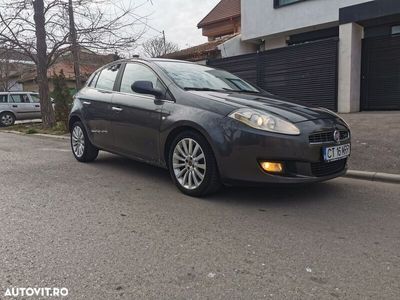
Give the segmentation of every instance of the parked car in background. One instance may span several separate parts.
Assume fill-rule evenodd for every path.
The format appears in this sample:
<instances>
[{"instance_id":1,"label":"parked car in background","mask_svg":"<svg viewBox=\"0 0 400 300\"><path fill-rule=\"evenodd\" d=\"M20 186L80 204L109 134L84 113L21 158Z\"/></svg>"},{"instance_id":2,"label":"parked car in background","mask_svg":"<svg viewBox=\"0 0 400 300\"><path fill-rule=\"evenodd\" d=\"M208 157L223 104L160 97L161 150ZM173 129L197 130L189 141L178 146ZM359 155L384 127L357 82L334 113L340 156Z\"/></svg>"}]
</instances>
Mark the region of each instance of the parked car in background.
<instances>
[{"instance_id":1,"label":"parked car in background","mask_svg":"<svg viewBox=\"0 0 400 300\"><path fill-rule=\"evenodd\" d=\"M39 94L31 92L0 92L0 126L4 127L11 126L18 120L41 119L41 112Z\"/></svg>"},{"instance_id":2,"label":"parked car in background","mask_svg":"<svg viewBox=\"0 0 400 300\"><path fill-rule=\"evenodd\" d=\"M89 162L95 160L100 149L169 169L173 181L183 193L193 196L202 196L217 191L221 184L234 184L238 183L253 184L279 183L292 184L319 182L343 175L346 171L348 158L350 154L350 129L340 117L331 111L320 108L311 108L289 102L260 89L228 72L187 62L157 59L141 60L137 59L113 62L94 73L84 88L76 95L70 116L71 148L76 159L81 162Z\"/></svg>"}]
</instances>

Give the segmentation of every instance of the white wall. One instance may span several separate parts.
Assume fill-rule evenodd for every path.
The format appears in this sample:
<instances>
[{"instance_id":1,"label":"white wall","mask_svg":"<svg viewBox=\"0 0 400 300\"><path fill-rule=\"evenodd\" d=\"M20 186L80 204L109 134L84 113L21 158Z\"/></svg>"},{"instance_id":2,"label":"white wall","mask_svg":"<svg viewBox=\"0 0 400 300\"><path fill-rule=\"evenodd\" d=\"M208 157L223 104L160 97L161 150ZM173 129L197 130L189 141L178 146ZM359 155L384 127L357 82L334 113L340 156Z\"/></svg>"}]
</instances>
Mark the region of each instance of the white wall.
<instances>
[{"instance_id":1,"label":"white wall","mask_svg":"<svg viewBox=\"0 0 400 300\"><path fill-rule=\"evenodd\" d=\"M337 24L339 19L339 8L366 2L370 2L370 0L309 0L279 8L274 9L274 0L241 0L242 9L242 41L264 38L273 35L278 36L281 34L291 32L299 32L324 28Z\"/></svg>"},{"instance_id":2,"label":"white wall","mask_svg":"<svg viewBox=\"0 0 400 300\"><path fill-rule=\"evenodd\" d=\"M228 57L241 55L245 54L254 53L259 49L259 46L255 44L249 43L243 43L241 39L241 35L238 35L218 46L218 48L221 52L221 56L224 58Z\"/></svg>"}]
</instances>

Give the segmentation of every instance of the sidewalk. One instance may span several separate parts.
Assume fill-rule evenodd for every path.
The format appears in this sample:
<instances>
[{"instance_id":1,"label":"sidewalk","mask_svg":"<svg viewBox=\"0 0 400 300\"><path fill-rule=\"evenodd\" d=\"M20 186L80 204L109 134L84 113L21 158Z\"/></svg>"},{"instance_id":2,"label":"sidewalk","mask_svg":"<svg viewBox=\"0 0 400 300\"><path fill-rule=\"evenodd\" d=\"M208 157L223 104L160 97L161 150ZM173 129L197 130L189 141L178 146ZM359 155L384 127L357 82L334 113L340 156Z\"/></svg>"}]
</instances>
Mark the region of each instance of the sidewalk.
<instances>
[{"instance_id":1,"label":"sidewalk","mask_svg":"<svg viewBox=\"0 0 400 300\"><path fill-rule=\"evenodd\" d=\"M395 112L365 112L350 114L340 114L351 127L352 135L352 154L349 163L349 169L353 170L400 174L400 111Z\"/></svg>"}]
</instances>

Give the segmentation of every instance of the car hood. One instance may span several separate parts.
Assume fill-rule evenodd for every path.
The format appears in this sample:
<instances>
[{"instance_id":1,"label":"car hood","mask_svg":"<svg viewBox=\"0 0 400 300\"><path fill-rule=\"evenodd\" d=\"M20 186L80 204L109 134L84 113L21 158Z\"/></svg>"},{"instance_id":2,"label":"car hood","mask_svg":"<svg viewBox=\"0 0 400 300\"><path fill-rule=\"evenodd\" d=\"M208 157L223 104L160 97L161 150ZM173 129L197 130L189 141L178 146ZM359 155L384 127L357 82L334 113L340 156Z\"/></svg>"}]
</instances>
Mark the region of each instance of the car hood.
<instances>
[{"instance_id":1,"label":"car hood","mask_svg":"<svg viewBox=\"0 0 400 300\"><path fill-rule=\"evenodd\" d=\"M322 108L313 108L290 102L285 101L285 100L274 95L263 94L234 93L209 91L190 91L190 93L215 101L221 102L231 106L233 110L241 108L252 108L273 114L295 123L319 119L331 119L336 117Z\"/></svg>"}]
</instances>

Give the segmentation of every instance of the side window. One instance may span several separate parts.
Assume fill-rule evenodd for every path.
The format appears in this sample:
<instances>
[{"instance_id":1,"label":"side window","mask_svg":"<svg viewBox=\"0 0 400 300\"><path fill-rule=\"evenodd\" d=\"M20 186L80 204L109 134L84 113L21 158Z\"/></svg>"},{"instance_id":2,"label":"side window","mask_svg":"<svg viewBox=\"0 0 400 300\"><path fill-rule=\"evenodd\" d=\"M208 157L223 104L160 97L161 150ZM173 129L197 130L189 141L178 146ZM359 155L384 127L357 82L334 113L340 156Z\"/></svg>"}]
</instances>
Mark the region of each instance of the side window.
<instances>
[{"instance_id":1,"label":"side window","mask_svg":"<svg viewBox=\"0 0 400 300\"><path fill-rule=\"evenodd\" d=\"M132 84L137 81L149 81L153 83L153 87L161 90L165 92L165 88L162 83L159 79L155 72L154 72L148 67L141 64L133 63L128 63L125 68L125 70L121 82L120 92L135 94L134 93L131 88Z\"/></svg>"},{"instance_id":2,"label":"side window","mask_svg":"<svg viewBox=\"0 0 400 300\"><path fill-rule=\"evenodd\" d=\"M32 99L34 103L40 103L40 99L38 94L31 94L31 99Z\"/></svg>"},{"instance_id":3,"label":"side window","mask_svg":"<svg viewBox=\"0 0 400 300\"><path fill-rule=\"evenodd\" d=\"M90 81L88 85L90 87L95 87L96 84L99 77L100 72L98 72L92 76Z\"/></svg>"},{"instance_id":4,"label":"side window","mask_svg":"<svg viewBox=\"0 0 400 300\"><path fill-rule=\"evenodd\" d=\"M16 103L29 103L31 102L28 95L26 94L11 94L10 96L11 102Z\"/></svg>"},{"instance_id":5,"label":"side window","mask_svg":"<svg viewBox=\"0 0 400 300\"><path fill-rule=\"evenodd\" d=\"M96 88L106 90L112 91L113 89L120 66L121 65L115 65L103 70L102 70L97 81Z\"/></svg>"},{"instance_id":6,"label":"side window","mask_svg":"<svg viewBox=\"0 0 400 300\"><path fill-rule=\"evenodd\" d=\"M7 103L8 102L7 99L8 95L0 95L0 103Z\"/></svg>"}]
</instances>

